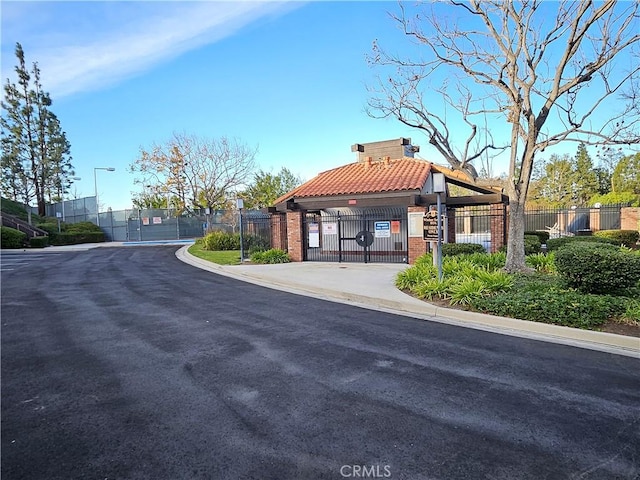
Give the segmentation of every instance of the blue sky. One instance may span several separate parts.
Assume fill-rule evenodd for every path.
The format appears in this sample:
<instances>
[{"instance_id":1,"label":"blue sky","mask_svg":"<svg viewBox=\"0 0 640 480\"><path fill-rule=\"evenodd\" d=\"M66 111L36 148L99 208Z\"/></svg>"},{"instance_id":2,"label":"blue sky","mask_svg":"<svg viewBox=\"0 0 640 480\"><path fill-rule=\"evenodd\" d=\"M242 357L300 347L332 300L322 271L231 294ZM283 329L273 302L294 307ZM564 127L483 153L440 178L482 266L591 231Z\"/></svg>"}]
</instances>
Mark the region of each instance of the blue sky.
<instances>
[{"instance_id":1,"label":"blue sky","mask_svg":"<svg viewBox=\"0 0 640 480\"><path fill-rule=\"evenodd\" d=\"M41 68L44 88L53 95L52 110L59 118L71 144L76 175L82 178L74 187L81 196L94 195L94 167L115 167L115 172L97 171L100 203L117 210L131 206L131 191L139 191L127 167L138 157L139 149L168 139L175 132L214 137L236 137L258 148L257 162L264 171L277 171L284 166L307 180L324 170L354 161L351 144L407 136L420 145L419 133L392 121L370 119L364 111L367 98L366 84L373 82L373 73L364 60L374 40L388 33L399 34L386 14L398 6L392 2L315 2L309 3L191 2L2 2L2 78L12 77L15 41L22 43L28 62L38 61Z\"/></svg>"},{"instance_id":2,"label":"blue sky","mask_svg":"<svg viewBox=\"0 0 640 480\"><path fill-rule=\"evenodd\" d=\"M365 62L374 40L393 49L408 44L387 13L399 10L397 2L167 2L27 2L2 1L2 79L13 78L15 42L22 43L28 63L39 62L44 87L53 97L52 111L58 116L71 144L76 175L82 178L71 190L80 197L94 195L94 167L115 167L115 172L98 171L100 203L115 210L131 207L131 193L139 190L127 168L138 156L139 150L167 140L175 132L214 138L224 136L235 137L258 149L257 161L261 169L274 172L284 167L308 180L321 171L355 161L352 144L410 136L421 149L420 156L438 163L444 162L429 149L424 135L393 120L372 119L364 112L368 96L366 85L375 85L375 73Z\"/></svg>"}]
</instances>

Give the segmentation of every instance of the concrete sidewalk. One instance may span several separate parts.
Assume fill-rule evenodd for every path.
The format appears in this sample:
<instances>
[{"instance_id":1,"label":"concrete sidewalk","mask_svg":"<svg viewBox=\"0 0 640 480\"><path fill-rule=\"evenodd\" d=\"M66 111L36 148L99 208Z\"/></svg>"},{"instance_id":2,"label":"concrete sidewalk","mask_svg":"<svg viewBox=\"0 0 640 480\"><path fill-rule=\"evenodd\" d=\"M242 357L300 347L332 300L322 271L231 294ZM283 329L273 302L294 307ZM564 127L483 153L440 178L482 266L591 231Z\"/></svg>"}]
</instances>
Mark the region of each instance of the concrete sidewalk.
<instances>
[{"instance_id":1,"label":"concrete sidewalk","mask_svg":"<svg viewBox=\"0 0 640 480\"><path fill-rule=\"evenodd\" d=\"M205 270L267 287L303 295L416 318L539 340L629 356L640 357L640 339L626 336L501 317L436 306L410 296L398 290L394 284L396 274L408 267L403 264L345 264L318 262L301 262L271 265L248 265L222 266L200 259L189 254L187 245L177 251L176 255L181 261Z\"/></svg>"}]
</instances>

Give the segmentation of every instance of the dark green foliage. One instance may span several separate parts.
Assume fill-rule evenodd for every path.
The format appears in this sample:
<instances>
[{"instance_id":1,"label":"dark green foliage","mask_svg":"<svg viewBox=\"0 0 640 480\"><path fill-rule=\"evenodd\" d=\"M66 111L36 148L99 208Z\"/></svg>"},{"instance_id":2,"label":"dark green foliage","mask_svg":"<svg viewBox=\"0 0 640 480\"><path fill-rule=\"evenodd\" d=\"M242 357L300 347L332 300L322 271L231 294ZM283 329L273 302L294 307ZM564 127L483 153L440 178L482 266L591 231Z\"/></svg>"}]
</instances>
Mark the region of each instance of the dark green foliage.
<instances>
[{"instance_id":1,"label":"dark green foliage","mask_svg":"<svg viewBox=\"0 0 640 480\"><path fill-rule=\"evenodd\" d=\"M610 239L593 236L581 236L575 237L563 237L552 239L547 240L547 251L553 251L558 249L568 244L572 244L577 242L584 243L592 243L607 244L619 246L619 244L615 241Z\"/></svg>"},{"instance_id":2,"label":"dark green foliage","mask_svg":"<svg viewBox=\"0 0 640 480\"><path fill-rule=\"evenodd\" d=\"M240 237L239 233L233 233L222 231L214 231L207 234L202 241L203 250L215 251L234 250L240 250Z\"/></svg>"},{"instance_id":3,"label":"dark green foliage","mask_svg":"<svg viewBox=\"0 0 640 480\"><path fill-rule=\"evenodd\" d=\"M54 234L58 234L58 226L57 222L55 223L49 222L45 222L43 223L39 223L35 226L45 231L51 235ZM63 230L63 224L61 224L61 230Z\"/></svg>"},{"instance_id":4,"label":"dark green foliage","mask_svg":"<svg viewBox=\"0 0 640 480\"><path fill-rule=\"evenodd\" d=\"M86 222L81 222L70 224L65 224L64 231L68 233L101 233L102 231L100 227L95 224L91 222L85 221Z\"/></svg>"},{"instance_id":5,"label":"dark green foliage","mask_svg":"<svg viewBox=\"0 0 640 480\"><path fill-rule=\"evenodd\" d=\"M465 243L447 243L442 245L442 252L443 256L450 256L466 254L481 253L486 253L484 248L481 244Z\"/></svg>"},{"instance_id":6,"label":"dark green foliage","mask_svg":"<svg viewBox=\"0 0 640 480\"><path fill-rule=\"evenodd\" d=\"M51 245L71 245L87 243L100 243L105 241L105 236L103 232L73 233L63 232L61 233L53 233L49 235Z\"/></svg>"},{"instance_id":7,"label":"dark green foliage","mask_svg":"<svg viewBox=\"0 0 640 480\"><path fill-rule=\"evenodd\" d=\"M555 261L558 272L566 284L570 287L575 288L585 293L616 294L624 294L626 290L637 285L640 280L640 256L605 245L578 242L562 247L555 254Z\"/></svg>"},{"instance_id":8,"label":"dark green foliage","mask_svg":"<svg viewBox=\"0 0 640 480\"><path fill-rule=\"evenodd\" d=\"M251 255L250 259L253 263L262 264L273 264L288 263L290 262L290 258L287 252L279 249L271 249L269 250L255 253Z\"/></svg>"},{"instance_id":9,"label":"dark green foliage","mask_svg":"<svg viewBox=\"0 0 640 480\"><path fill-rule=\"evenodd\" d=\"M243 234L244 248L251 254L264 251L269 249L270 245L270 241L258 235L246 234L244 236Z\"/></svg>"},{"instance_id":10,"label":"dark green foliage","mask_svg":"<svg viewBox=\"0 0 640 480\"><path fill-rule=\"evenodd\" d=\"M638 241L640 236L640 232L633 230L602 230L594 232L594 236L597 237L607 239L614 241L618 245L623 245L629 248L634 248Z\"/></svg>"},{"instance_id":11,"label":"dark green foliage","mask_svg":"<svg viewBox=\"0 0 640 480\"><path fill-rule=\"evenodd\" d=\"M40 236L36 237L33 237L29 239L29 246L32 248L43 248L48 246L49 244L49 237L47 236Z\"/></svg>"},{"instance_id":12,"label":"dark green foliage","mask_svg":"<svg viewBox=\"0 0 640 480\"><path fill-rule=\"evenodd\" d=\"M545 231L525 231L524 234L526 236L534 235L537 236L541 244L546 244L550 237L550 236L549 232Z\"/></svg>"},{"instance_id":13,"label":"dark green foliage","mask_svg":"<svg viewBox=\"0 0 640 480\"><path fill-rule=\"evenodd\" d=\"M28 214L24 207L24 204L11 200L4 198L0 198L0 208L2 212L15 216L24 221L28 221ZM34 224L42 221L42 217L34 213L33 212L31 217Z\"/></svg>"},{"instance_id":14,"label":"dark green foliage","mask_svg":"<svg viewBox=\"0 0 640 480\"><path fill-rule=\"evenodd\" d=\"M525 255L530 255L538 253L541 251L541 243L537 235L528 235L524 234Z\"/></svg>"},{"instance_id":15,"label":"dark green foliage","mask_svg":"<svg viewBox=\"0 0 640 480\"><path fill-rule=\"evenodd\" d=\"M1 229L1 248L5 249L9 249L22 248L25 244L27 238L26 234L15 229L3 226Z\"/></svg>"},{"instance_id":16,"label":"dark green foliage","mask_svg":"<svg viewBox=\"0 0 640 480\"><path fill-rule=\"evenodd\" d=\"M594 328L602 325L612 318L625 314L626 303L624 298L601 295L585 294L570 290L523 290L514 288L512 292L500 293L490 297L483 297L475 299L472 303L473 308L481 312L508 317L579 328Z\"/></svg>"}]
</instances>

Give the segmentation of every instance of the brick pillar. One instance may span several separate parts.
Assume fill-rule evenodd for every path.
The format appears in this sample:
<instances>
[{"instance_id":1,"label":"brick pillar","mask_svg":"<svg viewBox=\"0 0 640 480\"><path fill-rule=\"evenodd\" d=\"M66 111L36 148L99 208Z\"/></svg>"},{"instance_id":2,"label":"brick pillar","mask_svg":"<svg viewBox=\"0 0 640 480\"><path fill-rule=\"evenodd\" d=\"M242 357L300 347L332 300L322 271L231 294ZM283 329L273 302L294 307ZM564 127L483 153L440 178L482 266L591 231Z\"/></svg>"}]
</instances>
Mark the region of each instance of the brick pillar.
<instances>
[{"instance_id":1,"label":"brick pillar","mask_svg":"<svg viewBox=\"0 0 640 480\"><path fill-rule=\"evenodd\" d=\"M273 213L270 217L270 222L271 242L270 244L272 249L278 249L285 250L286 246L283 241L283 230L282 232L283 225L282 221L283 215L279 213Z\"/></svg>"},{"instance_id":2,"label":"brick pillar","mask_svg":"<svg viewBox=\"0 0 640 480\"><path fill-rule=\"evenodd\" d=\"M621 230L636 230L640 231L640 207L622 207L621 210Z\"/></svg>"},{"instance_id":3,"label":"brick pillar","mask_svg":"<svg viewBox=\"0 0 640 480\"><path fill-rule=\"evenodd\" d=\"M600 230L600 209L596 208L591 208L589 211L589 222L590 230L594 232Z\"/></svg>"},{"instance_id":4,"label":"brick pillar","mask_svg":"<svg viewBox=\"0 0 640 480\"><path fill-rule=\"evenodd\" d=\"M447 221L447 243L456 243L455 235L456 231L455 214L456 210L453 208L446 209Z\"/></svg>"},{"instance_id":5,"label":"brick pillar","mask_svg":"<svg viewBox=\"0 0 640 480\"><path fill-rule=\"evenodd\" d=\"M303 212L297 211L287 212L286 216L287 220L287 242L288 252L292 261L297 262L303 261L304 257L303 225L302 224Z\"/></svg>"},{"instance_id":6,"label":"brick pillar","mask_svg":"<svg viewBox=\"0 0 640 480\"><path fill-rule=\"evenodd\" d=\"M506 213L506 205L502 204L494 204L490 205L490 220L491 242L491 246L490 253L498 252L505 243L506 233L506 225L505 221Z\"/></svg>"},{"instance_id":7,"label":"brick pillar","mask_svg":"<svg viewBox=\"0 0 640 480\"><path fill-rule=\"evenodd\" d=\"M416 259L427 252L427 242L424 241L422 236L418 237L413 237L409 236L408 239L408 264L414 264ZM418 206L408 206L408 213L413 213L418 212L422 214L426 213L427 208Z\"/></svg>"}]
</instances>

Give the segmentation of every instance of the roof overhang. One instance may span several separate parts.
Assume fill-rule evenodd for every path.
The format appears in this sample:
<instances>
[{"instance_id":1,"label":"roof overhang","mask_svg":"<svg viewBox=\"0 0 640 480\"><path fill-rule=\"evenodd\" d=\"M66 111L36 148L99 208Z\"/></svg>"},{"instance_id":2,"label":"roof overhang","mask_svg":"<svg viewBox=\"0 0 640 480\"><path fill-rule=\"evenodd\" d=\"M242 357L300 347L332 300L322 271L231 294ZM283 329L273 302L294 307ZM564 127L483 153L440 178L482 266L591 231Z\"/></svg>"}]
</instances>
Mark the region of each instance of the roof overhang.
<instances>
[{"instance_id":1,"label":"roof overhang","mask_svg":"<svg viewBox=\"0 0 640 480\"><path fill-rule=\"evenodd\" d=\"M298 211L318 211L333 208L365 207L418 206L429 206L437 203L437 194L421 194L417 191L403 192L389 192L373 194L344 195L292 198L275 206L271 211L275 212ZM448 206L454 207L498 204L508 204L508 197L502 193L490 193L467 196L451 197L445 197L442 201Z\"/></svg>"}]
</instances>

